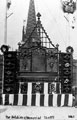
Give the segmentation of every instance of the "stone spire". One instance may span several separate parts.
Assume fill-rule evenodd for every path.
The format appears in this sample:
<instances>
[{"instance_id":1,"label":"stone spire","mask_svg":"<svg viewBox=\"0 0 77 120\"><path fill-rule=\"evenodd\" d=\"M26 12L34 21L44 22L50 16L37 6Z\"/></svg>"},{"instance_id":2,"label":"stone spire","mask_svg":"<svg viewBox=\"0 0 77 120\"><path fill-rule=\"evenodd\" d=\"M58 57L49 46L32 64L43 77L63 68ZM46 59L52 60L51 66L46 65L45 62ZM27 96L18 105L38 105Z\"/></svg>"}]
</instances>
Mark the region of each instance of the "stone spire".
<instances>
[{"instance_id":1,"label":"stone spire","mask_svg":"<svg viewBox=\"0 0 77 120\"><path fill-rule=\"evenodd\" d=\"M29 8L28 15L27 24L26 28L25 41L24 42L28 39L31 33L36 25L36 18L35 9L34 0L30 0ZM36 31L35 35L37 33Z\"/></svg>"}]
</instances>

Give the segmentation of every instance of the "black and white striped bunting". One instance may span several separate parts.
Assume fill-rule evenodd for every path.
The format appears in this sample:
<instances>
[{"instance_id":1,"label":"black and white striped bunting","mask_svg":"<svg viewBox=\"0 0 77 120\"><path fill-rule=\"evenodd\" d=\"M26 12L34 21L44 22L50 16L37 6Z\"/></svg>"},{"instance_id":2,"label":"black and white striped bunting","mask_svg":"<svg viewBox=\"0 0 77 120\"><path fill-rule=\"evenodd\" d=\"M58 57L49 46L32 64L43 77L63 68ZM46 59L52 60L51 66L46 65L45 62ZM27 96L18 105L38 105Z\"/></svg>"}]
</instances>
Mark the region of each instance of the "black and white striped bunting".
<instances>
[{"instance_id":1,"label":"black and white striped bunting","mask_svg":"<svg viewBox=\"0 0 77 120\"><path fill-rule=\"evenodd\" d=\"M0 105L5 105L20 106L39 106L37 107L42 106L50 106L57 107L68 106L72 106L73 104L73 98L72 94L43 94L38 93L34 94L0 94Z\"/></svg>"}]
</instances>

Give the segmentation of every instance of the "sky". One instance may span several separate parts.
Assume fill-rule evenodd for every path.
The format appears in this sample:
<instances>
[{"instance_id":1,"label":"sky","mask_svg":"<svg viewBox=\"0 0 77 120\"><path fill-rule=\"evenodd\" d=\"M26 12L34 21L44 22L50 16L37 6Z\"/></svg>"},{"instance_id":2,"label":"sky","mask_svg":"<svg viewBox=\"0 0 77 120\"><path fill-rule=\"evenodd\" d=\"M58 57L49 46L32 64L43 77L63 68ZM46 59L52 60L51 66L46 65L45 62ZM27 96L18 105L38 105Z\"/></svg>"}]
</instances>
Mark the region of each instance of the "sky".
<instances>
[{"instance_id":1,"label":"sky","mask_svg":"<svg viewBox=\"0 0 77 120\"><path fill-rule=\"evenodd\" d=\"M41 14L41 21L43 26L50 38L53 44L56 45L58 42L59 46L59 49L64 52L65 51L67 46L72 46L74 50L74 58L77 59L77 9L74 14L66 14L62 11L61 4L61 0L34 0L35 3L36 15L39 11ZM17 49L18 45L18 42L21 42L22 38L22 34L23 20L26 20L27 23L27 17L28 13L29 3L30 0L11 0L11 4L10 8L7 13L8 13L9 16L12 12L13 13L9 18L8 16L7 23L7 44L10 45L11 49L13 50ZM0 0L0 48L3 43L4 45L5 27L5 22L6 4L6 0ZM72 26L74 26L74 29L72 29ZM68 18L68 22L67 20Z\"/></svg>"}]
</instances>

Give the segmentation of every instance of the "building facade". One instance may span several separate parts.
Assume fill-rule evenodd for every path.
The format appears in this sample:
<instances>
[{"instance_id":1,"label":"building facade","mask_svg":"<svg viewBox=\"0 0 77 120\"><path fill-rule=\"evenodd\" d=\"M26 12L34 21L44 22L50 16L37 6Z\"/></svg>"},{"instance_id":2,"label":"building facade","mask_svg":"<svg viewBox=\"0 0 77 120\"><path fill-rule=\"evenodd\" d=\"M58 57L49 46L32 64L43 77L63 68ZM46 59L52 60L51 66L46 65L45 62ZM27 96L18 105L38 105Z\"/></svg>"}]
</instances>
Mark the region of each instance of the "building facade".
<instances>
[{"instance_id":1,"label":"building facade","mask_svg":"<svg viewBox=\"0 0 77 120\"><path fill-rule=\"evenodd\" d=\"M3 56L0 56L1 65L0 63L1 68L0 73L1 76L0 81L0 99L1 97L0 104L3 105L15 105L34 106L72 106L74 105L73 100L74 96L76 99L76 97L75 93L73 96L72 92L72 88L75 88L77 85L77 77L76 68L77 61L72 59L72 53L63 53L59 51L58 46L58 45L55 46L50 39L48 35L41 22L41 15L39 12L37 15L37 21L36 18L34 0L30 0L29 10L28 15L26 30L26 32L25 33L25 28L23 25L22 40L19 44L18 50L16 51L12 51L4 52ZM3 74L2 76L2 72L3 70Z\"/></svg>"}]
</instances>

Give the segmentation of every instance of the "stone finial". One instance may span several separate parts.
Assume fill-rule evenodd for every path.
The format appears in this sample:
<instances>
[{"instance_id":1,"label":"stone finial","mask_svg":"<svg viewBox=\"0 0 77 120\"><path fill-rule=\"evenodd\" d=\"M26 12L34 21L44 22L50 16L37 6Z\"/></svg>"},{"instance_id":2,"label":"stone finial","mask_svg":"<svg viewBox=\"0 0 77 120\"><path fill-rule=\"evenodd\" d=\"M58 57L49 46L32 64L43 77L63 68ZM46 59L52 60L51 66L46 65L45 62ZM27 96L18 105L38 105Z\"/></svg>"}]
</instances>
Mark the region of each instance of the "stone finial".
<instances>
[{"instance_id":1,"label":"stone finial","mask_svg":"<svg viewBox=\"0 0 77 120\"><path fill-rule=\"evenodd\" d=\"M37 14L38 20L40 20L41 14L38 12Z\"/></svg>"}]
</instances>

